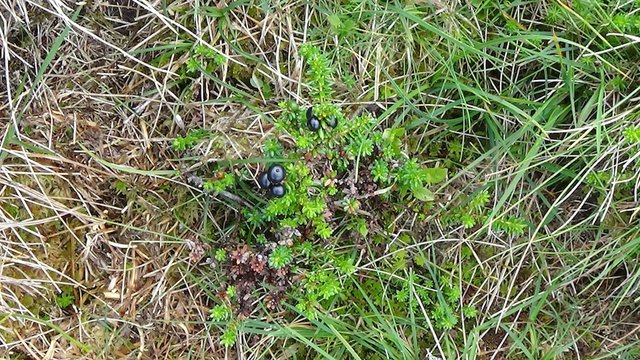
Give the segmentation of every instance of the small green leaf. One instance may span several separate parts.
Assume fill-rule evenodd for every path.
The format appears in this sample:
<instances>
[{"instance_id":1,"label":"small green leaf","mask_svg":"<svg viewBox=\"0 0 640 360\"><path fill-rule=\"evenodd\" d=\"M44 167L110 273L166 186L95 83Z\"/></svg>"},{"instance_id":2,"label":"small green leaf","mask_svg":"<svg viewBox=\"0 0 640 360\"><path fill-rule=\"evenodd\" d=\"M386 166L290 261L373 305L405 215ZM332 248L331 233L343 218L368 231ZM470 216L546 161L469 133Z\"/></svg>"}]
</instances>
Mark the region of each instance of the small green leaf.
<instances>
[{"instance_id":1,"label":"small green leaf","mask_svg":"<svg viewBox=\"0 0 640 360\"><path fill-rule=\"evenodd\" d=\"M403 137L405 133L405 129L403 127L400 127L396 128L389 128L385 129L383 135L383 139L394 139Z\"/></svg>"},{"instance_id":2,"label":"small green leaf","mask_svg":"<svg viewBox=\"0 0 640 360\"><path fill-rule=\"evenodd\" d=\"M186 63L186 66L187 70L189 73L193 73L197 71L201 65L200 64L195 58L189 58Z\"/></svg>"},{"instance_id":3,"label":"small green leaf","mask_svg":"<svg viewBox=\"0 0 640 360\"><path fill-rule=\"evenodd\" d=\"M220 337L220 342L223 346L228 347L229 347L233 346L236 342L237 337L236 330L234 326L230 326L227 330L226 329Z\"/></svg>"},{"instance_id":4,"label":"small green leaf","mask_svg":"<svg viewBox=\"0 0 640 360\"><path fill-rule=\"evenodd\" d=\"M412 187L412 192L415 198L421 201L427 202L435 200L434 194L426 187L424 186L414 186L416 187Z\"/></svg>"},{"instance_id":5,"label":"small green leaf","mask_svg":"<svg viewBox=\"0 0 640 360\"><path fill-rule=\"evenodd\" d=\"M210 311L210 316L213 320L217 321L221 321L225 320L229 317L230 313L229 309L227 306L223 305L215 305Z\"/></svg>"},{"instance_id":6,"label":"small green leaf","mask_svg":"<svg viewBox=\"0 0 640 360\"><path fill-rule=\"evenodd\" d=\"M339 15L335 14L333 14L328 17L329 24L330 23L333 28L339 28L342 24L342 22Z\"/></svg>"},{"instance_id":7,"label":"small green leaf","mask_svg":"<svg viewBox=\"0 0 640 360\"><path fill-rule=\"evenodd\" d=\"M71 294L64 293L57 297L56 297L55 301L59 308L61 309L65 309L72 305L74 302L74 296Z\"/></svg>"},{"instance_id":8,"label":"small green leaf","mask_svg":"<svg viewBox=\"0 0 640 360\"><path fill-rule=\"evenodd\" d=\"M445 168L425 168L424 170L423 168L423 173L425 181L430 184L434 184L442 182L446 179L447 173L447 169Z\"/></svg>"},{"instance_id":9,"label":"small green leaf","mask_svg":"<svg viewBox=\"0 0 640 360\"><path fill-rule=\"evenodd\" d=\"M214 7L208 6L204 8L205 10L205 15L207 15L211 16L215 18L221 18L225 16L228 11L227 9L221 9Z\"/></svg>"},{"instance_id":10,"label":"small green leaf","mask_svg":"<svg viewBox=\"0 0 640 360\"><path fill-rule=\"evenodd\" d=\"M428 259L423 255L422 254L418 254L414 259L414 261L417 265L421 267L425 267L427 264L428 263Z\"/></svg>"},{"instance_id":11,"label":"small green leaf","mask_svg":"<svg viewBox=\"0 0 640 360\"><path fill-rule=\"evenodd\" d=\"M253 87L257 89L261 89L263 86L263 82L258 73L254 71L252 74L250 81L250 83Z\"/></svg>"}]
</instances>

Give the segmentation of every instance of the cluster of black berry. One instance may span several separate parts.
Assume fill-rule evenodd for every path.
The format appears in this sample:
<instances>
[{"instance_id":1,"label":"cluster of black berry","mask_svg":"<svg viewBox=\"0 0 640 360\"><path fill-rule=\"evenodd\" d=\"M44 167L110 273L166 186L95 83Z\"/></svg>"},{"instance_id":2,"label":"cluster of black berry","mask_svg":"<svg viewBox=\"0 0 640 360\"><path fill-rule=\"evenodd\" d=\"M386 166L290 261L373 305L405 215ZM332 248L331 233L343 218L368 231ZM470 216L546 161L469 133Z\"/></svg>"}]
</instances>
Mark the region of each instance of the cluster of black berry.
<instances>
[{"instance_id":1,"label":"cluster of black berry","mask_svg":"<svg viewBox=\"0 0 640 360\"><path fill-rule=\"evenodd\" d=\"M271 194L276 197L282 197L285 193L285 189L282 183L286 176L286 171L282 166L278 164L274 164L269 167L266 172L261 173L258 178L258 182L261 188L265 189L269 189Z\"/></svg>"},{"instance_id":2,"label":"cluster of black berry","mask_svg":"<svg viewBox=\"0 0 640 360\"><path fill-rule=\"evenodd\" d=\"M307 125L310 130L314 131L318 131L321 126L320 119L314 114L313 107L309 107L306 113L307 121ZM334 128L337 126L337 120L334 115L330 115L330 116L323 119L329 127Z\"/></svg>"},{"instance_id":3,"label":"cluster of black berry","mask_svg":"<svg viewBox=\"0 0 640 360\"><path fill-rule=\"evenodd\" d=\"M285 193L285 189L282 183L286 175L284 168L281 165L275 164L268 168L266 172L263 172L259 175L258 180L259 186L263 189L269 189L271 194L276 197L282 197ZM313 107L308 107L306 114L308 128L312 131L317 131L320 129L321 125L320 119L314 114ZM331 115L322 119L329 127L334 128L337 126L337 118L333 115Z\"/></svg>"}]
</instances>

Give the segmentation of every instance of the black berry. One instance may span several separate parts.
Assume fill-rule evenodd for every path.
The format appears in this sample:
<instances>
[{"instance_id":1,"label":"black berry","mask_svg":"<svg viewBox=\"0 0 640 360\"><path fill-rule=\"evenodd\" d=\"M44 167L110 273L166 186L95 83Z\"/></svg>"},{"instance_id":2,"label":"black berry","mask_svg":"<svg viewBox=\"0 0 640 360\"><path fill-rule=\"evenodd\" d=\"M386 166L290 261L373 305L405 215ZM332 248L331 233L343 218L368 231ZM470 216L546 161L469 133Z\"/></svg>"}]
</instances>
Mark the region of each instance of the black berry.
<instances>
[{"instance_id":1,"label":"black berry","mask_svg":"<svg viewBox=\"0 0 640 360\"><path fill-rule=\"evenodd\" d=\"M285 188L281 185L276 185L271 187L271 194L275 197L280 197L284 196L285 192Z\"/></svg>"},{"instance_id":2,"label":"black berry","mask_svg":"<svg viewBox=\"0 0 640 360\"><path fill-rule=\"evenodd\" d=\"M266 172L264 172L259 175L258 180L259 185L262 189L266 189L270 187L271 185L271 183Z\"/></svg>"},{"instance_id":3,"label":"black berry","mask_svg":"<svg viewBox=\"0 0 640 360\"><path fill-rule=\"evenodd\" d=\"M337 118L334 116L332 115L327 118L326 117L326 121L327 125L331 127L331 128L335 128L337 125Z\"/></svg>"},{"instance_id":4,"label":"black berry","mask_svg":"<svg viewBox=\"0 0 640 360\"><path fill-rule=\"evenodd\" d=\"M315 117L311 117L313 118L308 119L307 124L308 128L313 131L317 131L319 130L321 125L319 119Z\"/></svg>"},{"instance_id":5,"label":"black berry","mask_svg":"<svg viewBox=\"0 0 640 360\"><path fill-rule=\"evenodd\" d=\"M286 175L286 173L284 169L281 165L275 164L269 167L267 171L268 180L272 183L275 184L280 184L284 179Z\"/></svg>"},{"instance_id":6,"label":"black berry","mask_svg":"<svg viewBox=\"0 0 640 360\"><path fill-rule=\"evenodd\" d=\"M313 107L309 107L306 112L307 125L309 129L313 131L317 131L319 130L321 125L319 120L315 115L313 111Z\"/></svg>"}]
</instances>

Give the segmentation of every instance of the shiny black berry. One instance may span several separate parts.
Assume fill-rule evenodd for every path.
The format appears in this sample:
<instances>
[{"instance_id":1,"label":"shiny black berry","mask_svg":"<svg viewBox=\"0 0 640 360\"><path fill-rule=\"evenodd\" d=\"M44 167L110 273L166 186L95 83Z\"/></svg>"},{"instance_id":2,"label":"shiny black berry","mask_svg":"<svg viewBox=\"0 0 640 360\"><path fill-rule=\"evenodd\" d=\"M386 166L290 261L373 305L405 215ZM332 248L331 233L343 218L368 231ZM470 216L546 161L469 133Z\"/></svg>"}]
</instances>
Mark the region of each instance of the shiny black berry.
<instances>
[{"instance_id":1,"label":"shiny black berry","mask_svg":"<svg viewBox=\"0 0 640 360\"><path fill-rule=\"evenodd\" d=\"M319 119L315 117L311 117L307 122L307 125L309 129L313 131L317 131L320 129L321 125Z\"/></svg>"},{"instance_id":2,"label":"shiny black berry","mask_svg":"<svg viewBox=\"0 0 640 360\"><path fill-rule=\"evenodd\" d=\"M284 179L286 175L286 173L284 169L281 165L275 164L269 167L267 171L268 179L271 183L276 184L280 184Z\"/></svg>"},{"instance_id":3,"label":"shiny black berry","mask_svg":"<svg viewBox=\"0 0 640 360\"><path fill-rule=\"evenodd\" d=\"M259 175L258 180L259 185L262 189L266 189L270 187L271 185L271 183L266 172L264 172Z\"/></svg>"},{"instance_id":4,"label":"shiny black berry","mask_svg":"<svg viewBox=\"0 0 640 360\"><path fill-rule=\"evenodd\" d=\"M337 118L334 116L332 115L327 118L326 117L326 122L329 127L334 128L337 126Z\"/></svg>"},{"instance_id":5,"label":"shiny black berry","mask_svg":"<svg viewBox=\"0 0 640 360\"><path fill-rule=\"evenodd\" d=\"M275 197L281 197L285 195L285 188L281 185L275 185L270 188L271 195L273 195Z\"/></svg>"}]
</instances>

